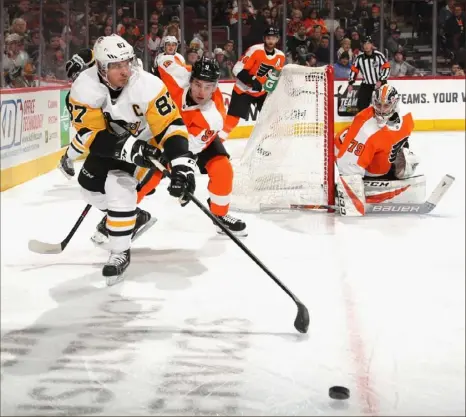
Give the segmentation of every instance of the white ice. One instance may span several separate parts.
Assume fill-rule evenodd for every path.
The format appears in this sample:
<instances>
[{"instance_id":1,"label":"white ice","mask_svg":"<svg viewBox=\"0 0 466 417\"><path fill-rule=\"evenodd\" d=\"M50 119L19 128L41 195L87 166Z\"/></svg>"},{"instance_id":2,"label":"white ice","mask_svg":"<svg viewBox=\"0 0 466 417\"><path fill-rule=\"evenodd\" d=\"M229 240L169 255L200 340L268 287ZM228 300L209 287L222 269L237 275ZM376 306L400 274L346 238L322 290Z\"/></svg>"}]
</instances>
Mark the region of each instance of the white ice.
<instances>
[{"instance_id":1,"label":"white ice","mask_svg":"<svg viewBox=\"0 0 466 417\"><path fill-rule=\"evenodd\" d=\"M126 281L107 289L100 273L108 253L95 248L89 239L102 214L93 209L65 251L59 255L39 255L28 252L27 241L32 238L53 242L62 241L84 207L76 181L67 181L57 170L1 194L1 415L428 415L465 415L465 143L464 132L452 133L415 133L411 147L421 158L429 193L446 172L457 180L431 215L343 219L327 213L294 212L243 216L251 232L244 242L308 307L312 319L307 336L294 330L295 304L230 240L217 236L211 222L192 204L183 209L167 193L165 184L142 205L159 219L154 228L135 243ZM327 389L335 384L349 387L352 395L348 401L330 400ZM207 178L199 176L197 194L205 201ZM244 142L228 142L233 156L239 156Z\"/></svg>"}]
</instances>

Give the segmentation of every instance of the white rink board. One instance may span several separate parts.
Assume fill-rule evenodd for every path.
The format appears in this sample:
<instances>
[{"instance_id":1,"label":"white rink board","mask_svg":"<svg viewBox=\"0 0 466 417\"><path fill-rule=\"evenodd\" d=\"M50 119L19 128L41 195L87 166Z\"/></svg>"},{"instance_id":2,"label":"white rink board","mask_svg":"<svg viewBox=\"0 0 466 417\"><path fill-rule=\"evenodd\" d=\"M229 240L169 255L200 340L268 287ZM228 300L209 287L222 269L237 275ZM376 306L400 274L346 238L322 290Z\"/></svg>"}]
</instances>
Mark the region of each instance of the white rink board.
<instances>
[{"instance_id":1,"label":"white rink board","mask_svg":"<svg viewBox=\"0 0 466 417\"><path fill-rule=\"evenodd\" d=\"M1 169L7 169L33 160L60 150L60 91L56 90L34 92L22 92L14 94L6 94L2 96L1 115Z\"/></svg>"}]
</instances>

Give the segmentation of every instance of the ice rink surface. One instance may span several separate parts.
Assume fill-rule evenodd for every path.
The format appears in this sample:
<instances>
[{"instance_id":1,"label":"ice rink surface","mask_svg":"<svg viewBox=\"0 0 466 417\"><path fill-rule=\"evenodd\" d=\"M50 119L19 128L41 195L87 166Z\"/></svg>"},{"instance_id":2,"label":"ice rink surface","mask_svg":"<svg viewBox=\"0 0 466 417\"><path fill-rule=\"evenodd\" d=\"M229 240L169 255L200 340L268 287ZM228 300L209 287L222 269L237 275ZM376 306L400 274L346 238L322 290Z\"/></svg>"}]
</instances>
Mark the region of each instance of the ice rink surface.
<instances>
[{"instance_id":1,"label":"ice rink surface","mask_svg":"<svg viewBox=\"0 0 466 417\"><path fill-rule=\"evenodd\" d=\"M216 415L465 415L465 132L452 133L415 133L410 146L421 158L420 170L427 175L428 195L446 172L456 177L456 181L430 216L402 215L344 219L331 214L302 212L240 215L248 222L249 236L243 241L308 307L311 317L308 335L298 334L292 325L297 311L293 303L234 243L217 235L210 221L192 204L183 209L167 193L165 183L141 205L159 219L155 226L135 243L126 281L107 289L100 272L108 253L94 247L89 239L102 214L93 209L65 251L59 255L39 255L28 252L27 241L34 238L51 242L62 241L84 207L76 180L67 181L58 170L1 194L1 415ZM351 389L351 399L342 402L329 399L328 388L340 384ZM207 177L198 177L197 195L205 201ZM233 157L241 155L242 140L228 142Z\"/></svg>"}]
</instances>

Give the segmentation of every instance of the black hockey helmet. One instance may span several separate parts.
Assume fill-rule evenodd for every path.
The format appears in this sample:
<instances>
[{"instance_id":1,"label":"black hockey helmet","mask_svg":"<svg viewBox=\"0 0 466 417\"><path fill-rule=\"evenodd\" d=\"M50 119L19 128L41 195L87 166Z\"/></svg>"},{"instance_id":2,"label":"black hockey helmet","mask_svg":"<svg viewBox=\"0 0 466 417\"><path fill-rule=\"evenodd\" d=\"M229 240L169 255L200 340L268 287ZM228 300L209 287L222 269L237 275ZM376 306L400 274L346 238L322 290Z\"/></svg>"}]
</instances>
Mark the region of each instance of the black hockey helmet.
<instances>
[{"instance_id":1,"label":"black hockey helmet","mask_svg":"<svg viewBox=\"0 0 466 417\"><path fill-rule=\"evenodd\" d=\"M279 37L279 29L274 27L268 27L264 32L263 37L270 36L275 36Z\"/></svg>"},{"instance_id":2,"label":"black hockey helmet","mask_svg":"<svg viewBox=\"0 0 466 417\"><path fill-rule=\"evenodd\" d=\"M373 44L373 41L371 36L366 36L363 41L364 44L367 43Z\"/></svg>"},{"instance_id":3,"label":"black hockey helmet","mask_svg":"<svg viewBox=\"0 0 466 417\"><path fill-rule=\"evenodd\" d=\"M214 59L205 57L204 56L192 65L191 80L196 79L204 81L213 82L217 82L220 77L220 70L218 62Z\"/></svg>"}]
</instances>

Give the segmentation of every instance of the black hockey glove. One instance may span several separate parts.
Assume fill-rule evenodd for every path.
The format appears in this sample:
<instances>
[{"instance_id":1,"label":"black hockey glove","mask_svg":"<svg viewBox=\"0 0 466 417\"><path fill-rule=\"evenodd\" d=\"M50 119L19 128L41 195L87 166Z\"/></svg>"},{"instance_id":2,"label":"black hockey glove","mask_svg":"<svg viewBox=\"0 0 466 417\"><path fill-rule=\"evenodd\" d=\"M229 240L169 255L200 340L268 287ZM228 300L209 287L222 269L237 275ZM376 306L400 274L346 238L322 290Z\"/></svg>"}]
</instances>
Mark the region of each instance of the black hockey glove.
<instances>
[{"instance_id":1,"label":"black hockey glove","mask_svg":"<svg viewBox=\"0 0 466 417\"><path fill-rule=\"evenodd\" d=\"M160 154L160 150L143 140L138 139L131 135L129 138L118 141L115 148L114 157L129 163L132 163L140 167L149 168L153 168L154 164L150 159L157 159Z\"/></svg>"},{"instance_id":2,"label":"black hockey glove","mask_svg":"<svg viewBox=\"0 0 466 417\"><path fill-rule=\"evenodd\" d=\"M82 72L86 65L84 61L78 54L74 54L70 60L66 62L65 67L67 73L67 77L73 81L74 82L78 75Z\"/></svg>"},{"instance_id":3,"label":"black hockey glove","mask_svg":"<svg viewBox=\"0 0 466 417\"><path fill-rule=\"evenodd\" d=\"M263 85L255 78L254 77L251 83L251 87L256 91L262 91Z\"/></svg>"},{"instance_id":4,"label":"black hockey glove","mask_svg":"<svg viewBox=\"0 0 466 417\"><path fill-rule=\"evenodd\" d=\"M171 181L168 190L171 196L179 198L180 203L183 207L188 204L190 200L187 193L193 193L195 190L195 182L194 167L196 163L191 152L176 158L171 161Z\"/></svg>"}]
</instances>

